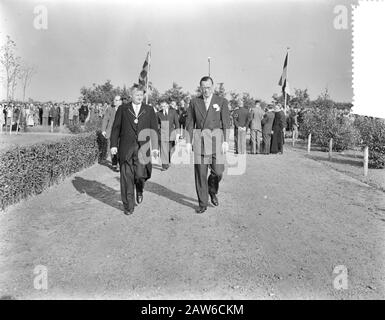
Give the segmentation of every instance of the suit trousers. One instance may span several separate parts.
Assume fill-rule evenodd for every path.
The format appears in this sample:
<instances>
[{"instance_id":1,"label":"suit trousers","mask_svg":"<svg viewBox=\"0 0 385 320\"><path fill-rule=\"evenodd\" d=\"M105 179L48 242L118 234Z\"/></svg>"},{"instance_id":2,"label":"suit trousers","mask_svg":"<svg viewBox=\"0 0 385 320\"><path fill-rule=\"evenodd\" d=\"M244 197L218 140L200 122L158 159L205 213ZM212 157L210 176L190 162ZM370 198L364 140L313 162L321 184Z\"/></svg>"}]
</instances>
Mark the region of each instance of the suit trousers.
<instances>
[{"instance_id":1,"label":"suit trousers","mask_svg":"<svg viewBox=\"0 0 385 320\"><path fill-rule=\"evenodd\" d=\"M271 141L271 134L269 133L262 133L263 145L263 152L264 154L268 154L270 153Z\"/></svg>"},{"instance_id":2,"label":"suit trousers","mask_svg":"<svg viewBox=\"0 0 385 320\"><path fill-rule=\"evenodd\" d=\"M106 138L105 141L106 139L106 146L107 150L106 154L109 155L110 155L111 159L111 164L114 166L116 166L118 162L118 158L117 154L113 155L111 153L110 142L110 138Z\"/></svg>"},{"instance_id":3,"label":"suit trousers","mask_svg":"<svg viewBox=\"0 0 385 320\"><path fill-rule=\"evenodd\" d=\"M202 155L201 158L200 164L194 164L195 182L196 190L198 198L199 206L206 207L208 206L208 194L218 194L219 184L222 178L224 170L224 163L217 163L217 158L216 154L206 156ZM207 179L208 171L209 166L210 168L210 174Z\"/></svg>"},{"instance_id":4,"label":"suit trousers","mask_svg":"<svg viewBox=\"0 0 385 320\"><path fill-rule=\"evenodd\" d=\"M161 147L160 154L162 165L163 167L170 164L171 162L172 149L175 144L175 141L161 141Z\"/></svg>"},{"instance_id":5,"label":"suit trousers","mask_svg":"<svg viewBox=\"0 0 385 320\"><path fill-rule=\"evenodd\" d=\"M237 128L234 130L235 152L241 154L245 154L246 152L246 135L247 135L246 131L240 130Z\"/></svg>"},{"instance_id":6,"label":"suit trousers","mask_svg":"<svg viewBox=\"0 0 385 320\"><path fill-rule=\"evenodd\" d=\"M130 160L127 160L122 163L120 169L120 176L121 198L125 209L128 210L134 209L135 204L134 189L136 188L136 193L143 193L144 185L145 183L146 169L145 165L141 164L136 153L132 156Z\"/></svg>"},{"instance_id":7,"label":"suit trousers","mask_svg":"<svg viewBox=\"0 0 385 320\"><path fill-rule=\"evenodd\" d=\"M259 131L255 129L251 129L250 131L251 149L251 154L260 153L260 148L262 137L262 133Z\"/></svg>"}]
</instances>

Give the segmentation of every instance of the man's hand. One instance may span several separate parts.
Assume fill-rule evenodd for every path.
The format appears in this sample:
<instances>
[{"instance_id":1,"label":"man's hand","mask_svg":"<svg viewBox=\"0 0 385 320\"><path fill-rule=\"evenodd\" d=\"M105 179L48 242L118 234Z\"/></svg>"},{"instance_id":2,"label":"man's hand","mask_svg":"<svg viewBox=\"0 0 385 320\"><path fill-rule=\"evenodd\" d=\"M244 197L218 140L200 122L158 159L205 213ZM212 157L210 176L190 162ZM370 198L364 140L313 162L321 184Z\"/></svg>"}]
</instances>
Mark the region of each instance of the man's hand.
<instances>
[{"instance_id":1,"label":"man's hand","mask_svg":"<svg viewBox=\"0 0 385 320\"><path fill-rule=\"evenodd\" d=\"M224 141L222 144L222 152L225 153L229 151L229 146L228 142Z\"/></svg>"},{"instance_id":2,"label":"man's hand","mask_svg":"<svg viewBox=\"0 0 385 320\"><path fill-rule=\"evenodd\" d=\"M117 148L116 147L112 147L111 150L111 154L113 155L117 154Z\"/></svg>"},{"instance_id":3,"label":"man's hand","mask_svg":"<svg viewBox=\"0 0 385 320\"><path fill-rule=\"evenodd\" d=\"M104 137L105 138L107 138L106 133L106 131L103 131L102 134Z\"/></svg>"},{"instance_id":4,"label":"man's hand","mask_svg":"<svg viewBox=\"0 0 385 320\"><path fill-rule=\"evenodd\" d=\"M159 156L159 150L155 149L153 149L152 151L152 155L156 160Z\"/></svg>"}]
</instances>

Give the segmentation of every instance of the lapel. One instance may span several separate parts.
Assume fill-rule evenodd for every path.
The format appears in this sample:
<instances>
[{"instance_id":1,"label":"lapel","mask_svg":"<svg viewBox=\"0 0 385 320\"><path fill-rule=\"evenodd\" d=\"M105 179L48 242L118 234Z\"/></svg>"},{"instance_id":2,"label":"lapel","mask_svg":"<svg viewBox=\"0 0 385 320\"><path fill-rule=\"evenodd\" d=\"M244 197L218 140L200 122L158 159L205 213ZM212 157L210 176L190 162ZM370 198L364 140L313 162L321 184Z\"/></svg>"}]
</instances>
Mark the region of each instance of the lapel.
<instances>
[{"instance_id":1,"label":"lapel","mask_svg":"<svg viewBox=\"0 0 385 320\"><path fill-rule=\"evenodd\" d=\"M211 99L210 104L208 108L205 116L204 119L202 127L203 127L205 123L209 113L212 111L213 107L213 105L216 101L215 97L217 97L213 94L212 98ZM203 100L203 104L206 109L204 102Z\"/></svg>"},{"instance_id":2,"label":"lapel","mask_svg":"<svg viewBox=\"0 0 385 320\"><path fill-rule=\"evenodd\" d=\"M131 102L130 102L125 109L127 114L128 114L129 121L131 126L134 131L137 131L136 126L135 122L134 124L135 116L134 118L135 113Z\"/></svg>"},{"instance_id":3,"label":"lapel","mask_svg":"<svg viewBox=\"0 0 385 320\"><path fill-rule=\"evenodd\" d=\"M197 107L203 119L205 119L206 114L206 112L207 114L206 109L203 96L202 96L197 99L198 103L198 106Z\"/></svg>"}]
</instances>

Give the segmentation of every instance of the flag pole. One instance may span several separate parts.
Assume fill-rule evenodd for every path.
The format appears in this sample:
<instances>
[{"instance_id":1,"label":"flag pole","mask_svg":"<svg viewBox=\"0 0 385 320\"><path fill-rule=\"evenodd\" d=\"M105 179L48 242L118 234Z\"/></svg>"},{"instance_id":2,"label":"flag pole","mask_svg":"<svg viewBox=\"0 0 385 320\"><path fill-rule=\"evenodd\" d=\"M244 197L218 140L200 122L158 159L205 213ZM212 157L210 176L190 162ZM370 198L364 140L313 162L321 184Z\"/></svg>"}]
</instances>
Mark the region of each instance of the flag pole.
<instances>
[{"instance_id":1,"label":"flag pole","mask_svg":"<svg viewBox=\"0 0 385 320\"><path fill-rule=\"evenodd\" d=\"M151 58L151 43L148 44L149 48L149 56L148 67L148 71L146 85L146 104L148 104L148 94L149 82L150 74Z\"/></svg>"},{"instance_id":2,"label":"flag pole","mask_svg":"<svg viewBox=\"0 0 385 320\"><path fill-rule=\"evenodd\" d=\"M286 117L287 111L287 96L286 89L288 85L288 66L289 64L287 60L286 71L286 84L284 92L284 112ZM290 47L287 47L287 56L288 58L288 54Z\"/></svg>"}]
</instances>

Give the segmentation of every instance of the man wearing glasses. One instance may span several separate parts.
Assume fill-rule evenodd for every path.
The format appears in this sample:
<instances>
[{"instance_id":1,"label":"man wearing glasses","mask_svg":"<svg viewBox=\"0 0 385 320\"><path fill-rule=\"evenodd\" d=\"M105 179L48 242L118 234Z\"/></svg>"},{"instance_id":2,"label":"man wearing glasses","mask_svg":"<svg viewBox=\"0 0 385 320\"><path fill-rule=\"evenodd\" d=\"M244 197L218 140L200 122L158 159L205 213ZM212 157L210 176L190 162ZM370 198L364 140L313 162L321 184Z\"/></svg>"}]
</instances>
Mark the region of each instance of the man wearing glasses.
<instances>
[{"instance_id":1,"label":"man wearing glasses","mask_svg":"<svg viewBox=\"0 0 385 320\"><path fill-rule=\"evenodd\" d=\"M111 159L111 163L114 171L119 171L117 164L118 164L117 154L112 155L110 151L110 142L111 132L112 126L114 121L117 108L122 104L121 97L119 96L115 96L114 100L112 105L108 105L105 111L102 124L102 134L107 141L107 151L110 155Z\"/></svg>"}]
</instances>

